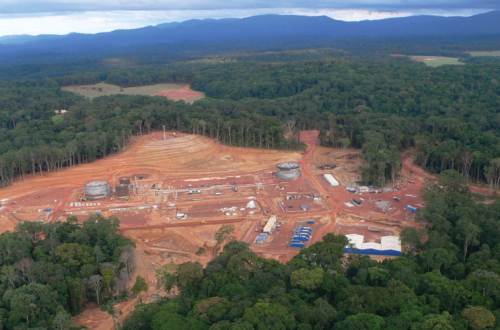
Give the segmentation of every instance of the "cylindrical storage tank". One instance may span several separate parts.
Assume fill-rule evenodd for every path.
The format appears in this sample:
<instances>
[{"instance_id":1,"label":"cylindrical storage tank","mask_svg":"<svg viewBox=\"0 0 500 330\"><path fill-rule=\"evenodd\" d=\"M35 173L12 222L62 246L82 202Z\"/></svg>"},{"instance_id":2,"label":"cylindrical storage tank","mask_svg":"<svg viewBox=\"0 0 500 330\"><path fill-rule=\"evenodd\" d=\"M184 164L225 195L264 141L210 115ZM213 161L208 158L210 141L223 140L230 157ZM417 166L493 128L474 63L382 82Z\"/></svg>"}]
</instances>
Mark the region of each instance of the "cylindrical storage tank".
<instances>
[{"instance_id":1,"label":"cylindrical storage tank","mask_svg":"<svg viewBox=\"0 0 500 330\"><path fill-rule=\"evenodd\" d=\"M130 177L123 177L119 179L119 184L128 185L132 184L131 183Z\"/></svg>"},{"instance_id":2,"label":"cylindrical storage tank","mask_svg":"<svg viewBox=\"0 0 500 330\"><path fill-rule=\"evenodd\" d=\"M129 188L129 185L127 184L120 184L116 186L116 195L118 199L124 199L130 196Z\"/></svg>"},{"instance_id":3,"label":"cylindrical storage tank","mask_svg":"<svg viewBox=\"0 0 500 330\"><path fill-rule=\"evenodd\" d=\"M283 179L295 179L300 177L301 175L300 168L300 164L293 162L286 162L284 163L279 163L277 166L277 177Z\"/></svg>"},{"instance_id":4,"label":"cylindrical storage tank","mask_svg":"<svg viewBox=\"0 0 500 330\"><path fill-rule=\"evenodd\" d=\"M111 188L108 182L109 181L90 181L92 182L87 182L84 186L84 190L85 198L88 200L94 200L104 198L110 195L111 191Z\"/></svg>"}]
</instances>

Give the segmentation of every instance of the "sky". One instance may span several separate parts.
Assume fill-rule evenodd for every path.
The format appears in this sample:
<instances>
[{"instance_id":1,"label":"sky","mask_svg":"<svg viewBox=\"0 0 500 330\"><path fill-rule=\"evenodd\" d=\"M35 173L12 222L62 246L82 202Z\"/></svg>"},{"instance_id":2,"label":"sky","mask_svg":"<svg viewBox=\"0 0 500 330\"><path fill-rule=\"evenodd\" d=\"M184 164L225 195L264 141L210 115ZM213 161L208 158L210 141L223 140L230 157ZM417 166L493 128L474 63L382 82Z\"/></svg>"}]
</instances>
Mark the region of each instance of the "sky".
<instances>
[{"instance_id":1,"label":"sky","mask_svg":"<svg viewBox=\"0 0 500 330\"><path fill-rule=\"evenodd\" d=\"M469 16L494 10L500 10L500 0L231 0L82 0L0 0L0 36L13 35L67 34L72 32L87 33L107 32L119 29L130 29L172 22L179 22L191 19L201 19L240 18L265 14L319 16L323 15L336 19L347 21L372 20L394 17L400 17L416 15Z\"/></svg>"}]
</instances>

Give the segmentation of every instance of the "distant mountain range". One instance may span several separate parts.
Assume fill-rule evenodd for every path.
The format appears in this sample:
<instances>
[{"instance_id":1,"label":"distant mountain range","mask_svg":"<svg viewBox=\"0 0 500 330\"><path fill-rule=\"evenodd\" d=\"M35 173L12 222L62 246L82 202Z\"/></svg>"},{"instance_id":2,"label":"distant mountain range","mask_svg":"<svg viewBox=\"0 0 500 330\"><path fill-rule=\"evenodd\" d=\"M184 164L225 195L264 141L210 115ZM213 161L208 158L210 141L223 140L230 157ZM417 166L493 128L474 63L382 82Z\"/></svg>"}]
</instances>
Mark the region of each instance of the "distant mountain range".
<instances>
[{"instance_id":1,"label":"distant mountain range","mask_svg":"<svg viewBox=\"0 0 500 330\"><path fill-rule=\"evenodd\" d=\"M73 50L104 46L113 47L127 46L141 44L168 43L183 41L205 41L229 39L251 39L281 36L327 36L334 37L357 36L389 36L448 35L500 34L500 10L468 17L417 16L353 22L340 21L324 16L315 17L301 16L264 15L238 19L218 19L191 20L179 23L168 23L136 29L126 30L118 30L106 33L90 34L73 33L61 36L57 35L49 35L31 36L25 35L0 37L0 53L17 52L21 50Z\"/></svg>"},{"instance_id":2,"label":"distant mountain range","mask_svg":"<svg viewBox=\"0 0 500 330\"><path fill-rule=\"evenodd\" d=\"M336 48L353 52L366 52L360 56L395 53L430 54L445 56L460 56L456 51L473 49L482 50L500 50L500 10L468 17L417 16L358 22L346 22L325 17L266 15L237 19L209 19L160 24L156 26L94 34L41 35L37 36L23 35L0 37L0 81L26 77L35 78L99 70L105 67L113 67L143 65L156 65L201 59L211 55L277 52L318 48ZM114 61L100 61L108 58L121 59Z\"/></svg>"}]
</instances>

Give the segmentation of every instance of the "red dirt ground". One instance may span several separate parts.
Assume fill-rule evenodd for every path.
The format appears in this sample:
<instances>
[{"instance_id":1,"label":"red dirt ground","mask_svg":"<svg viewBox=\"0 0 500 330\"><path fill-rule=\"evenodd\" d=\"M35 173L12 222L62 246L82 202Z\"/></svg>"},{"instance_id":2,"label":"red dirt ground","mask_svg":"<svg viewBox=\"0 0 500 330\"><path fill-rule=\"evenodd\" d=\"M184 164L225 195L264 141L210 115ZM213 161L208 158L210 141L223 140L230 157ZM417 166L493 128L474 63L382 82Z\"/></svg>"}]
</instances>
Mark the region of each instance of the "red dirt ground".
<instances>
[{"instance_id":1,"label":"red dirt ground","mask_svg":"<svg viewBox=\"0 0 500 330\"><path fill-rule=\"evenodd\" d=\"M407 205L419 206L423 204L419 192L425 179L430 176L412 164L409 154L404 154L402 175L396 184L400 189L376 194L353 195L345 187L360 179L358 169L362 162L358 151L317 147L318 131L301 132L300 137L309 147L304 153L238 148L223 146L204 136L168 133L167 140L156 140L163 132L137 137L135 142L120 153L95 162L16 181L12 187L0 189L0 199L9 198L0 212L0 223L2 230L12 230L19 219L31 221L57 221L73 214L83 221L98 210L105 216L114 215L121 219L121 230L136 242L137 273L146 278L153 289L156 285L155 270L171 262L198 261L205 265L213 256L208 252L199 256L194 253L213 239L213 234L224 224L234 224L236 238L250 243L253 250L261 256L274 258L283 262L291 259L300 249L287 247L294 229L307 220L314 220L312 239L306 244L313 244L329 232L366 234L368 240L375 240L388 233L398 235L403 228L416 225L413 220L414 214L404 209ZM120 177L130 176L134 185L137 174L143 174L143 179L136 181L139 185L129 200L117 200L115 196L92 202L82 202L84 182L107 179L113 188ZM113 329L111 317L90 309L78 318L78 324L88 324L91 329ZM276 179L276 163L295 161L301 164L302 178L290 181ZM275 230L264 244L253 244L255 239L273 213L277 215L281 228ZM326 173L330 173L340 180L341 186L332 188L322 176ZM374 199L390 202L395 209L384 212L375 205ZM366 199L361 207L348 207L345 203L354 197ZM126 315L133 308L134 300L116 307ZM283 212L279 202L292 206L293 212ZM228 215L222 214L221 207L237 207ZM200 194L189 194L189 184L201 190ZM52 207L53 212L22 212ZM320 170L319 165L334 164L333 170ZM245 206L251 201L256 202L256 208L251 210ZM308 211L302 211L299 206L306 203L311 207ZM314 201L303 196L313 194L321 199ZM287 200L286 195L301 196L301 199ZM177 219L177 213L187 213L186 219ZM368 227L379 228L380 232L369 231ZM146 298L153 299L152 288ZM93 203L94 205L78 205L74 203ZM395 202L394 196L400 197L401 202Z\"/></svg>"},{"instance_id":2,"label":"red dirt ground","mask_svg":"<svg viewBox=\"0 0 500 330\"><path fill-rule=\"evenodd\" d=\"M170 99L178 100L181 99L186 99L192 97L204 97L204 93L191 90L189 85L186 85L180 89L170 90L166 90L156 93L152 94L152 96L164 96Z\"/></svg>"},{"instance_id":3,"label":"red dirt ground","mask_svg":"<svg viewBox=\"0 0 500 330\"><path fill-rule=\"evenodd\" d=\"M149 95L154 96L163 96L173 100L183 100L189 103L193 102L200 99L205 98L204 92L198 92L190 89L190 85L188 84L183 85L171 84L156 84L161 88L165 88L165 89L155 93ZM139 94L143 95L150 92L145 90L149 86L131 87L124 88L117 86L112 87L110 86L101 86L100 84L95 86L63 86L62 89L68 91L78 93L79 90L94 90L98 89L102 91L109 91L124 92L130 94Z\"/></svg>"}]
</instances>

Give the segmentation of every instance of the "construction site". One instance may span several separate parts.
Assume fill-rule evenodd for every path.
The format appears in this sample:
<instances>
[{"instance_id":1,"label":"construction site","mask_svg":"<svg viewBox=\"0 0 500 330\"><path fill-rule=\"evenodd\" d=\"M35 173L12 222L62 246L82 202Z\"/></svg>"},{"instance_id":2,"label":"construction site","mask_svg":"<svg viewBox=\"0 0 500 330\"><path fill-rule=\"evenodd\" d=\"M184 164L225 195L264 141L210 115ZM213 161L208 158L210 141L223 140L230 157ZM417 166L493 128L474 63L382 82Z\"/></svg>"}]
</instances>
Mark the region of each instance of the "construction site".
<instances>
[{"instance_id":1,"label":"construction site","mask_svg":"<svg viewBox=\"0 0 500 330\"><path fill-rule=\"evenodd\" d=\"M419 193L427 173L418 171L406 154L403 159L403 170L398 181L385 187L366 187L361 184L359 168L362 163L359 150L317 147L318 131L301 132L300 139L308 145L305 152L290 152L230 147L221 145L214 140L203 136L177 133L159 133L140 136L121 153L87 164L62 169L56 172L39 174L14 182L13 186L0 189L0 219L1 231L13 230L22 221L54 222L63 221L72 216L83 222L93 214L100 214L106 217L113 215L120 219L120 230L137 243L136 258L139 273L151 284L155 284L155 270L165 264L198 261L205 264L214 257L214 234L225 224L234 224L236 239L247 242L258 255L287 262L304 247L308 247L328 233L364 235L364 244L371 243L380 244L382 236L398 236L402 229L416 225L414 221L415 212L423 203ZM201 247L207 252L197 254Z\"/></svg>"}]
</instances>

